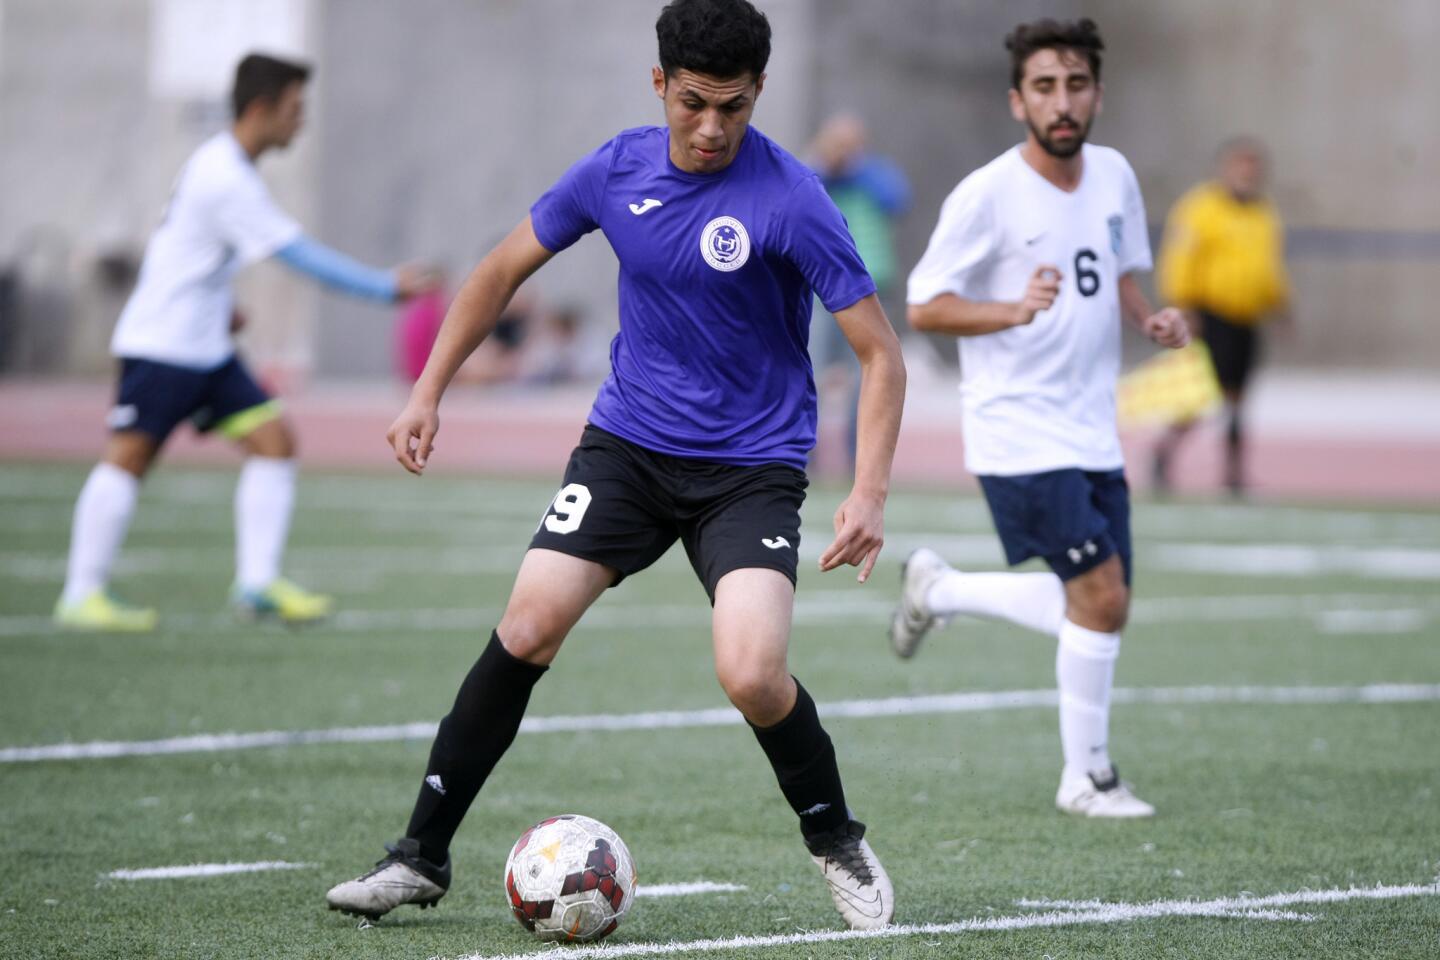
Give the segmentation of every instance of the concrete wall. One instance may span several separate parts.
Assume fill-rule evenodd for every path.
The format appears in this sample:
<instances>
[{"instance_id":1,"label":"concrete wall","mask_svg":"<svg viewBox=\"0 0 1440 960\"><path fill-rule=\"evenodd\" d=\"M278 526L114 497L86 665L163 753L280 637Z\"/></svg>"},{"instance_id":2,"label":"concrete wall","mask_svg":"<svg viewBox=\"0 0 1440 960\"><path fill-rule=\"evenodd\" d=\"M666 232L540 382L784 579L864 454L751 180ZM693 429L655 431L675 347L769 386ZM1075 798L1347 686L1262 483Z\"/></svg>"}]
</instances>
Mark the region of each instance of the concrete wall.
<instances>
[{"instance_id":1,"label":"concrete wall","mask_svg":"<svg viewBox=\"0 0 1440 960\"><path fill-rule=\"evenodd\" d=\"M319 183L321 236L350 239L355 254L381 262L412 258L439 259L452 269L457 284L485 251L526 215L530 204L581 156L626 127L664 122L661 106L651 88L650 67L657 62L654 23L660 5L652 0L550 0L544 2L421 0L407 4L401 17L390 0L332 0L324 5L322 52L328 83L319 111L325 176ZM777 34L769 77L756 113L756 125L784 143L800 141L809 126L810 5L804 0L776 0L765 7ZM321 372L338 375L377 374L390 369L388 318L356 313L347 303L329 299L322 309L318 355ZM548 299L583 302L592 321L614 326L616 263L602 236L586 237L538 274L534 282Z\"/></svg>"},{"instance_id":2,"label":"concrete wall","mask_svg":"<svg viewBox=\"0 0 1440 960\"><path fill-rule=\"evenodd\" d=\"M100 258L136 256L158 220L176 173L194 147L228 122L228 108L221 102L156 98L148 88L151 4L146 0L0 0L4 7L0 43L0 265L20 265L26 277L26 325L17 331L1 317L0 370L94 372L109 369L108 339L127 289L106 281ZM268 265L242 277L243 299L256 321L256 344L266 356L304 360L314 308L311 291ZM302 137L295 150L265 158L261 167L279 202L303 220L309 218L315 144Z\"/></svg>"},{"instance_id":3,"label":"concrete wall","mask_svg":"<svg viewBox=\"0 0 1440 960\"><path fill-rule=\"evenodd\" d=\"M1237 132L1258 135L1273 150L1274 195L1289 226L1298 229L1291 262L1297 293L1298 338L1276 338L1275 353L1281 363L1440 368L1440 333L1433 321L1434 301L1440 293L1440 194L1433 181L1440 164L1440 134L1430 60L1440 29L1440 4L1430 0L1390 0L1382 4L1357 4L1344 0L1217 0L1137 4L1116 0L1084 0L1080 7L1099 21L1111 51L1106 62L1106 110L1096 138L1125 150L1138 171L1154 223L1190 184L1208 174L1216 143Z\"/></svg>"},{"instance_id":4,"label":"concrete wall","mask_svg":"<svg viewBox=\"0 0 1440 960\"><path fill-rule=\"evenodd\" d=\"M826 0L816 14L815 106L810 133L835 112L858 114L869 129L872 149L891 158L905 170L914 190L914 208L897 226L898 262L904 272L920 258L933 228L940 204L961 178L1012 145L1018 138L1005 103L1009 66L1001 38L1017 22L1041 16L1073 17L1077 4L1063 0L1017 0L1004 4L982 3L957 4L943 0L893 0L885 5L861 0ZM903 326L904 284L884 298L893 322ZM954 361L954 343L934 338L941 357Z\"/></svg>"},{"instance_id":5,"label":"concrete wall","mask_svg":"<svg viewBox=\"0 0 1440 960\"><path fill-rule=\"evenodd\" d=\"M768 0L777 42L756 125L799 152L823 117L836 109L856 109L870 122L876 145L901 162L915 183L917 205L899 232L902 263L919 257L942 197L959 178L1020 138L1005 108L1006 60L1000 38L1015 21L1042 13L1095 16L1108 40L1106 110L1095 137L1126 152L1138 170L1155 223L1184 188L1206 174L1214 143L1236 130L1260 134L1275 150L1277 200L1299 237L1294 262L1302 337L1277 349L1284 362L1422 368L1440 367L1440 330L1428 319L1440 254L1440 194L1425 178L1440 165L1440 140L1423 55L1440 29L1440 5L1431 0L1396 0L1363 8L1342 0L1166 0L1138 5L1111 0L1020 0L1004 4L942 0ZM374 263L438 259L460 277L572 160L623 127L662 120L648 83L657 0L301 0L310 12L306 51L320 67L311 94L311 124L295 148L260 165L281 202L323 239ZM0 316L0 369L98 371L122 292L98 282L97 256L144 243L183 157L227 119L220 104L158 99L147 86L151 0L0 0L0 266L22 261L30 294L26 328L8 342ZM390 310L332 298L263 265L244 279L252 355L338 377L388 373ZM602 239L591 236L536 278L547 297L584 302L596 323L614 324L614 262Z\"/></svg>"}]
</instances>

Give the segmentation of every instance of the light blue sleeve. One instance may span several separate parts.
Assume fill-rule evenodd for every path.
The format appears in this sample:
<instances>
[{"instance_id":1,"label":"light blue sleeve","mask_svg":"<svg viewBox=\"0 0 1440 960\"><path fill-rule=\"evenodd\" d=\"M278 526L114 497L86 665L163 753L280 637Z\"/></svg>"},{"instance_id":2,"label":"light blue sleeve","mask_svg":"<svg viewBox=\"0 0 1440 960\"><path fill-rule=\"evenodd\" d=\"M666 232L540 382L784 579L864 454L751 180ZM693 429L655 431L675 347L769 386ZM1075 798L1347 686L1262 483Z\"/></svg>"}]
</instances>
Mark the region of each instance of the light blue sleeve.
<instances>
[{"instance_id":1,"label":"light blue sleeve","mask_svg":"<svg viewBox=\"0 0 1440 960\"><path fill-rule=\"evenodd\" d=\"M334 289L358 297L389 302L396 300L397 289L395 277L391 271L372 268L306 236L302 235L276 252L274 256L285 265Z\"/></svg>"}]
</instances>

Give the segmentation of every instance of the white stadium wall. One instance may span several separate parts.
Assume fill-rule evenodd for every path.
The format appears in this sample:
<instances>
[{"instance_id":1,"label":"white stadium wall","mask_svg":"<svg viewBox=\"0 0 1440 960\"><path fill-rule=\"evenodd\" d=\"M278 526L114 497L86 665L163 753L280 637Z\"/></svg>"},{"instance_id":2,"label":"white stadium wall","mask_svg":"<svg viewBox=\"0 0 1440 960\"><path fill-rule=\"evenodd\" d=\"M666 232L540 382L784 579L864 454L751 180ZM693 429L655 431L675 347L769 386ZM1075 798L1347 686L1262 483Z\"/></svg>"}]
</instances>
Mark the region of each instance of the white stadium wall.
<instances>
[{"instance_id":1,"label":"white stadium wall","mask_svg":"<svg viewBox=\"0 0 1440 960\"><path fill-rule=\"evenodd\" d=\"M662 119L648 84L659 0L414 0L401 6L383 0L0 0L0 269L22 270L24 294L0 308L0 371L99 373L122 290L98 266L144 244L183 157L227 118L180 45L163 43L156 24L190 4L214 9L232 34L253 31L271 45L291 43L318 66L308 127L295 149L262 164L278 198L322 239L371 262L438 259L459 278L569 163L620 128ZM799 151L822 118L837 109L857 110L870 124L875 144L901 163L914 183L917 204L898 234L902 265L919 256L940 202L957 179L1019 138L1005 107L1007 64L1000 38L1015 20L1044 13L1094 16L1108 40L1106 110L1094 136L1132 158L1156 226L1175 197L1207 171L1216 142L1237 131L1259 135L1273 148L1276 196L1292 231L1301 336L1275 347L1277 361L1301 366L1440 367L1440 332L1429 319L1440 252L1440 195L1425 177L1440 166L1440 129L1423 121L1434 112L1423 54L1440 29L1440 3L1407 0L1360 8L1343 0L1304 0L1125 3L1097 0L956 3L952 0L774 0L762 4L775 24L776 46L756 125ZM391 311L321 295L275 268L261 267L243 280L252 323L248 349L262 360L331 377L375 377L389 374ZM580 302L592 323L614 324L614 261L602 241L590 238L537 278L548 298Z\"/></svg>"}]
</instances>

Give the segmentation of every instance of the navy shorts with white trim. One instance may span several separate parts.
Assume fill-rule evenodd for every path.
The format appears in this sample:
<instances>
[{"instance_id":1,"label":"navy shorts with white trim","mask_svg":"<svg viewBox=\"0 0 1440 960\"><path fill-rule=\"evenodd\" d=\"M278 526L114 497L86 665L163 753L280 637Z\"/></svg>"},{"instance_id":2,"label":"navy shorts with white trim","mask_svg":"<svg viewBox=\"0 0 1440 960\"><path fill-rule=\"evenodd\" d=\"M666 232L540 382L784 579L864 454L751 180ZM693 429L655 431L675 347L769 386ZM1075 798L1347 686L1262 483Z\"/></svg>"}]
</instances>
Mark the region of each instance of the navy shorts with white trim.
<instances>
[{"instance_id":1,"label":"navy shorts with white trim","mask_svg":"<svg viewBox=\"0 0 1440 960\"><path fill-rule=\"evenodd\" d=\"M107 417L107 425L114 431L140 431L162 444L180 422L191 418L196 429L205 432L233 415L267 403L271 400L237 357L211 370L196 369L146 359L122 358L116 403Z\"/></svg>"},{"instance_id":2,"label":"navy shorts with white trim","mask_svg":"<svg viewBox=\"0 0 1440 960\"><path fill-rule=\"evenodd\" d=\"M1071 580L1118 554L1123 565L1126 583L1132 579L1132 552L1128 487L1123 470L1096 472L1073 468L1013 476L981 475L979 479L1009 564L1013 565L1040 556L1062 580Z\"/></svg>"}]
</instances>

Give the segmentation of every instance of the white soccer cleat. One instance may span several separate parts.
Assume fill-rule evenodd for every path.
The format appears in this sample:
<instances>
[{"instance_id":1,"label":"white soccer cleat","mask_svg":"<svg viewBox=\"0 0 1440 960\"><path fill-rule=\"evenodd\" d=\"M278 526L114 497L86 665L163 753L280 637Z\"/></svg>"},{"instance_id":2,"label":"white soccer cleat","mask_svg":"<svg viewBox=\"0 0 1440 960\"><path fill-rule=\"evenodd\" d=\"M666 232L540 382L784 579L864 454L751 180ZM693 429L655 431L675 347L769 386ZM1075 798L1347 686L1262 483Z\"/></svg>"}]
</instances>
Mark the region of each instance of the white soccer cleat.
<instances>
[{"instance_id":1,"label":"white soccer cleat","mask_svg":"<svg viewBox=\"0 0 1440 960\"><path fill-rule=\"evenodd\" d=\"M941 576L952 568L935 551L922 547L912 552L903 565L901 599L892 617L889 633L892 648L899 657L908 659L913 656L924 637L932 628L944 625L945 619L932 612L926 600L929 590Z\"/></svg>"},{"instance_id":2,"label":"white soccer cleat","mask_svg":"<svg viewBox=\"0 0 1440 960\"><path fill-rule=\"evenodd\" d=\"M842 917L852 929L875 929L889 924L893 915L893 888L888 875L864 839L865 825L853 820L841 828L806 840L806 845L826 881L833 900Z\"/></svg>"},{"instance_id":3,"label":"white soccer cleat","mask_svg":"<svg viewBox=\"0 0 1440 960\"><path fill-rule=\"evenodd\" d=\"M1155 813L1155 808L1134 795L1127 784L1120 781L1117 770L1113 765L1107 773L1074 776L1063 775L1056 797L1056 807L1063 812L1090 818L1110 818L1123 819L1152 817Z\"/></svg>"},{"instance_id":4,"label":"white soccer cleat","mask_svg":"<svg viewBox=\"0 0 1440 960\"><path fill-rule=\"evenodd\" d=\"M375 920L401 904L415 903L423 909L435 905L447 891L451 875L450 862L437 866L420 857L418 841L407 838L386 846L388 853L372 870L356 879L339 884L329 890L326 897L330 909Z\"/></svg>"}]
</instances>

